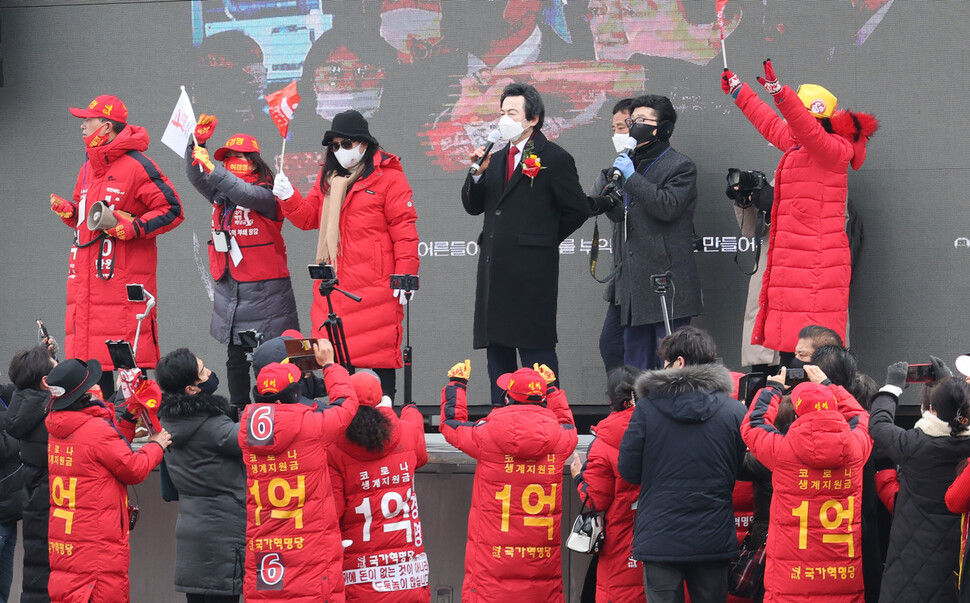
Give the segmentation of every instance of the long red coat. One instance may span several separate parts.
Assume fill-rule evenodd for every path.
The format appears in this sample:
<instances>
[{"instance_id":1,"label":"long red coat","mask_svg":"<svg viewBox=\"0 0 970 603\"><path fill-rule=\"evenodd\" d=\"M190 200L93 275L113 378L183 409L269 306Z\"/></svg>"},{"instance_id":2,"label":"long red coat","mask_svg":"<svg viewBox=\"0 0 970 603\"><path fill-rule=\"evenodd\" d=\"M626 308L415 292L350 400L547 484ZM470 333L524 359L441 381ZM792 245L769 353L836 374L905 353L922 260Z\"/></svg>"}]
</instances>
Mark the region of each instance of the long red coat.
<instances>
[{"instance_id":1,"label":"long red coat","mask_svg":"<svg viewBox=\"0 0 970 603\"><path fill-rule=\"evenodd\" d=\"M605 538L598 558L596 584L596 601L608 601L616 603L642 603L646 601L643 583L643 569L641 563L632 557L633 530L636 504L641 486L628 483L620 477L617 464L620 443L632 416L633 406L622 411L613 412L597 424L593 430L596 437L589 446L586 462L576 484L581 502L589 498L589 505L599 512L605 512Z\"/></svg>"},{"instance_id":2,"label":"long red coat","mask_svg":"<svg viewBox=\"0 0 970 603\"><path fill-rule=\"evenodd\" d=\"M564 601L561 553L561 531L563 466L576 447L578 437L563 390L555 390L547 396L547 407L531 404L515 404L494 409L486 418L476 423L468 421L465 383L454 381L443 389L440 430L448 442L477 460L468 524L462 601L466 603L536 601L551 603Z\"/></svg>"},{"instance_id":3,"label":"long red coat","mask_svg":"<svg viewBox=\"0 0 970 603\"><path fill-rule=\"evenodd\" d=\"M423 537L414 482L414 472L428 461L421 413L414 404L402 408L400 420L391 408L377 408L390 422L392 431L382 451L370 451L342 435L327 451L336 510L344 543L343 566L347 600L371 603L427 603L431 598L428 582L428 563L423 544Z\"/></svg>"},{"instance_id":4,"label":"long red coat","mask_svg":"<svg viewBox=\"0 0 970 603\"><path fill-rule=\"evenodd\" d=\"M344 431L356 412L358 401L347 370L335 363L323 368L330 405L323 411L301 404L249 404L240 421L239 441L247 474L247 514L244 595L246 601L324 602L345 601L341 566L341 538L328 469L326 447Z\"/></svg>"},{"instance_id":5,"label":"long red coat","mask_svg":"<svg viewBox=\"0 0 970 603\"><path fill-rule=\"evenodd\" d=\"M335 312L342 320L351 361L355 366L373 368L400 368L402 364L401 352L403 309L390 288L390 274L418 274L419 263L418 250L417 216L412 199L412 192L397 157L379 150L374 156L374 169L368 176L358 179L349 189L340 213L340 240L336 268L340 288L361 297L359 304L336 291L330 296ZM313 188L305 198L298 192L281 204L284 214L296 227L305 230L319 229L324 196L320 189L320 173ZM319 328L327 318L329 310L326 300L315 286L311 317L315 337L327 337L326 330Z\"/></svg>"},{"instance_id":6,"label":"long red coat","mask_svg":"<svg viewBox=\"0 0 970 603\"><path fill-rule=\"evenodd\" d=\"M75 218L64 221L76 229L76 240L71 252L67 285L65 327L65 356L72 358L96 358L106 370L114 368L104 342L109 339L126 339L133 344L137 323L135 315L145 311L145 302L127 302L126 284L139 283L154 296L160 298L156 283L157 251L155 237L176 227L184 220L181 202L170 181L159 170L156 164L143 153L149 146L149 136L144 128L129 124L107 145L87 149L87 158L78 175L73 198L78 207ZM100 200L135 216L138 237L124 242L109 236L99 243L83 247L102 232L87 229L86 216L91 205ZM154 368L159 358L157 314L154 307L141 325L136 360L141 368ZM96 267L100 249L103 262L101 271ZM113 275L107 280L98 276L108 277L113 266Z\"/></svg>"},{"instance_id":7,"label":"long red coat","mask_svg":"<svg viewBox=\"0 0 970 603\"><path fill-rule=\"evenodd\" d=\"M52 603L124 603L129 601L129 566L130 558L127 486L141 483L162 460L163 449L153 442L134 453L115 427L112 411L102 406L91 406L79 411L54 411L47 416L50 501L48 544L51 571L48 588Z\"/></svg>"},{"instance_id":8,"label":"long red coat","mask_svg":"<svg viewBox=\"0 0 970 603\"><path fill-rule=\"evenodd\" d=\"M769 529L766 548L765 601L816 601L861 603L865 600L862 567L861 521L863 467L872 449L868 431L869 415L845 389L832 385L839 409L810 412L796 419L784 436L763 418L772 398L781 398L781 391L771 386L763 389L742 423L742 437L755 457L772 472L773 495L771 500Z\"/></svg>"},{"instance_id":9,"label":"long red coat","mask_svg":"<svg viewBox=\"0 0 970 603\"><path fill-rule=\"evenodd\" d=\"M793 352L800 329L807 325L818 324L832 329L845 339L851 272L849 244L845 229L845 209L847 197L847 173L850 163L857 170L865 159L865 147L836 134L827 133L816 118L811 115L791 88L786 86L775 98L781 118L744 83L736 97L736 104L767 141L784 153L776 169L766 270L763 277L759 310L750 343L785 352Z\"/></svg>"}]
</instances>

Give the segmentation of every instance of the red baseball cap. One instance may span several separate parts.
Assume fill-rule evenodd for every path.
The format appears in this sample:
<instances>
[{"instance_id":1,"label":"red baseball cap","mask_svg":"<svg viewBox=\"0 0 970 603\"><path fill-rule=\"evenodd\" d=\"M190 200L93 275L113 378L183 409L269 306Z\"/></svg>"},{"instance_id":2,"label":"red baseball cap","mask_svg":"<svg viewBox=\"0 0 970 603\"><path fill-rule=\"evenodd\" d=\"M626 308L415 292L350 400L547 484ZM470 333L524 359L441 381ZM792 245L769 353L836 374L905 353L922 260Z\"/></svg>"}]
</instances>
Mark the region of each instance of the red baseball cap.
<instances>
[{"instance_id":1,"label":"red baseball cap","mask_svg":"<svg viewBox=\"0 0 970 603\"><path fill-rule=\"evenodd\" d=\"M351 380L354 387L360 405L373 407L377 407L381 402L383 395L380 379L376 374L368 370L359 370L351 376Z\"/></svg>"},{"instance_id":2,"label":"red baseball cap","mask_svg":"<svg viewBox=\"0 0 970 603\"><path fill-rule=\"evenodd\" d=\"M837 410L838 405L833 391L828 387L812 382L804 382L797 385L791 392L791 398L796 415L800 417L811 412L825 410Z\"/></svg>"},{"instance_id":3,"label":"red baseball cap","mask_svg":"<svg viewBox=\"0 0 970 603\"><path fill-rule=\"evenodd\" d=\"M128 111L126 105L119 99L112 95L100 95L90 102L86 108L69 108L69 112L76 117L83 118L104 118L109 119L123 123L127 123Z\"/></svg>"},{"instance_id":4,"label":"red baseball cap","mask_svg":"<svg viewBox=\"0 0 970 603\"><path fill-rule=\"evenodd\" d=\"M546 394L546 385L545 381L538 372L530 368L520 368L514 372L501 375L496 381L497 385L507 392L511 399L521 403L534 402L542 402Z\"/></svg>"},{"instance_id":5,"label":"red baseball cap","mask_svg":"<svg viewBox=\"0 0 970 603\"><path fill-rule=\"evenodd\" d=\"M286 363L271 363L264 367L259 373L257 380L257 391L261 394L276 394L280 392L292 383L298 381L302 375L301 371L294 364Z\"/></svg>"},{"instance_id":6,"label":"red baseball cap","mask_svg":"<svg viewBox=\"0 0 970 603\"><path fill-rule=\"evenodd\" d=\"M247 134L239 133L230 137L224 146L216 150L213 155L214 159L218 161L222 161L229 151L244 152L260 152L258 141L253 137Z\"/></svg>"}]
</instances>

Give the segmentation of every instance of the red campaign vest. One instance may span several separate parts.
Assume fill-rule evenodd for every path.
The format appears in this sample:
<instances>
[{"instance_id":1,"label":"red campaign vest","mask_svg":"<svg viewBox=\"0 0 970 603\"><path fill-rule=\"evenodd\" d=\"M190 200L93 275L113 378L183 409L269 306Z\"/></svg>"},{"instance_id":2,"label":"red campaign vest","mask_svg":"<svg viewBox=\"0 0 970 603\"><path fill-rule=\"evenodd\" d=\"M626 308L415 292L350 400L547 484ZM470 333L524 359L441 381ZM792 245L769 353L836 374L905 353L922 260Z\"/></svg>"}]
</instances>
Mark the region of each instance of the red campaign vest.
<instances>
[{"instance_id":1,"label":"red campaign vest","mask_svg":"<svg viewBox=\"0 0 970 603\"><path fill-rule=\"evenodd\" d=\"M277 222L257 212L240 207L236 207L225 224L219 223L223 207L217 204L212 206L212 228L218 230L228 230L238 245L244 257L237 267L229 257L229 252L216 252L211 239L208 245L210 269L213 279L220 280L228 269L233 279L240 282L254 282L289 277L286 247L281 231L283 223L282 218Z\"/></svg>"},{"instance_id":2,"label":"red campaign vest","mask_svg":"<svg viewBox=\"0 0 970 603\"><path fill-rule=\"evenodd\" d=\"M247 514L244 594L246 601L325 601L342 590L340 534L331 489L325 444L320 435L318 420L321 416L303 404L250 404L245 410L241 422L239 439L247 474ZM292 440L280 447L280 438L295 432Z\"/></svg>"}]
</instances>

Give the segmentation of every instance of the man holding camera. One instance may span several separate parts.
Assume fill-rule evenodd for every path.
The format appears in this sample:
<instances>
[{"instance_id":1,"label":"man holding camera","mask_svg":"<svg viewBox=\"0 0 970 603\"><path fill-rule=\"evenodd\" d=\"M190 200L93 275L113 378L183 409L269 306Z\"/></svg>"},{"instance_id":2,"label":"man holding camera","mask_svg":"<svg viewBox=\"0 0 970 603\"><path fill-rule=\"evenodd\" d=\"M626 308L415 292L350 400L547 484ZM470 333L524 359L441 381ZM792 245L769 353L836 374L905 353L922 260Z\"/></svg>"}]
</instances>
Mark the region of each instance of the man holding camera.
<instances>
[{"instance_id":1,"label":"man holding camera","mask_svg":"<svg viewBox=\"0 0 970 603\"><path fill-rule=\"evenodd\" d=\"M657 346L667 332L663 303L667 305L671 331L688 324L691 318L703 312L700 282L694 258L694 237L693 216L696 205L696 167L690 158L674 150L669 143L678 116L670 100L661 95L644 95L633 100L630 106L631 116L625 121L636 144L632 152L618 155L612 168L601 173L593 187L599 197L594 197L595 213L606 213L615 224L613 239L613 276L607 295L612 292L612 305L608 312L618 311L619 321L623 328L624 363L646 369L658 367ZM648 283L653 283L656 296L643 292Z\"/></svg>"},{"instance_id":2,"label":"man holding camera","mask_svg":"<svg viewBox=\"0 0 970 603\"><path fill-rule=\"evenodd\" d=\"M137 314L147 311L142 301L128 301L127 284L139 283L152 295L157 294L156 278L157 252L155 237L176 227L184 220L181 202L170 182L144 153L150 143L146 128L127 123L128 109L122 101L112 95L100 95L84 108L70 108L71 114L82 119L81 127L87 158L78 175L72 201L51 194L51 209L75 232L69 267L64 345L66 357L96 358L106 369L101 385L106 396L114 390L110 369L115 368L104 341L124 339L137 346L136 364L142 368L153 368L159 359L155 310L150 310L136 342Z\"/></svg>"}]
</instances>

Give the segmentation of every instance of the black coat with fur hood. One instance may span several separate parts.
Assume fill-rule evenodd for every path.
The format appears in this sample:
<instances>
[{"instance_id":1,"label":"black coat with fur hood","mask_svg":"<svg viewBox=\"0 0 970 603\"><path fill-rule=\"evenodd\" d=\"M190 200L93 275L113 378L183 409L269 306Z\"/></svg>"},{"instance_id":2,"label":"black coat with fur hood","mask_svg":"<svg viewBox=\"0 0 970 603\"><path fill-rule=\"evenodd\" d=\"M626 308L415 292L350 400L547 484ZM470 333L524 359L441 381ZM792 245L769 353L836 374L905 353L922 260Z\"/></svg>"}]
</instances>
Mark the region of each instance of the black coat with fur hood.
<instances>
[{"instance_id":1,"label":"black coat with fur hood","mask_svg":"<svg viewBox=\"0 0 970 603\"><path fill-rule=\"evenodd\" d=\"M731 397L733 383L729 371L721 365L704 364L675 369L647 371L636 382L637 404L619 450L618 467L621 476L630 483L642 485L637 506L632 557L648 563L698 563L729 560L737 554L737 540L731 493L746 450L739 430L746 411L743 404Z\"/></svg>"},{"instance_id":2,"label":"black coat with fur hood","mask_svg":"<svg viewBox=\"0 0 970 603\"><path fill-rule=\"evenodd\" d=\"M165 460L171 480L180 494L176 534L175 590L191 594L224 595L242 594L242 586L246 517L246 482L241 451L238 441L239 424L229 417L229 402L223 397L206 395L165 394L159 412L161 425L171 433L172 444L166 453Z\"/></svg>"}]
</instances>

